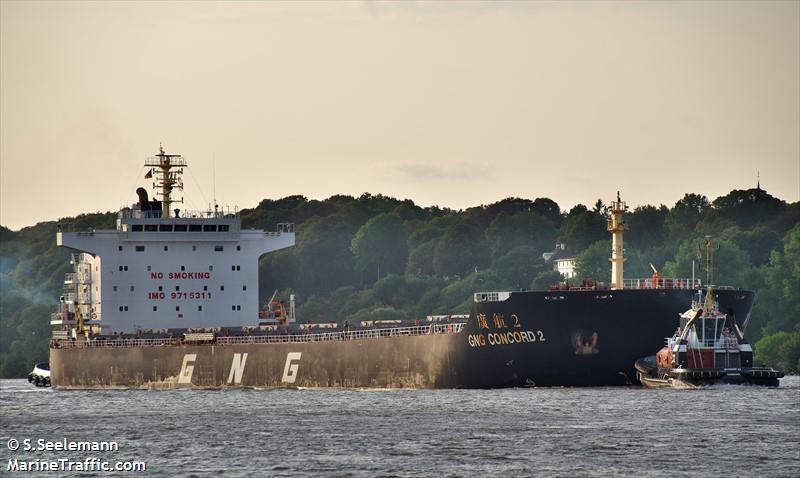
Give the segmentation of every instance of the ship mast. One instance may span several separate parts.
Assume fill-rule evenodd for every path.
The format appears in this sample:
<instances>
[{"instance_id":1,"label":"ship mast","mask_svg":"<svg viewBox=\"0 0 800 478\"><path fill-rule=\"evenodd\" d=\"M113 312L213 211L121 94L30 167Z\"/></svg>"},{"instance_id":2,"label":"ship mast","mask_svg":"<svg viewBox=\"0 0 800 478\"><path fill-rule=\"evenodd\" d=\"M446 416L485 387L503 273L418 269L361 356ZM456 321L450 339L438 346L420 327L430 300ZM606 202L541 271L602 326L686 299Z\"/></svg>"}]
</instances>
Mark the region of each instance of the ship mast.
<instances>
[{"instance_id":1,"label":"ship mast","mask_svg":"<svg viewBox=\"0 0 800 478\"><path fill-rule=\"evenodd\" d=\"M706 256L706 266L707 286L707 290L704 305L704 313L710 313L713 309L713 294L712 290L713 276L713 248L710 234L705 236Z\"/></svg>"},{"instance_id":2,"label":"ship mast","mask_svg":"<svg viewBox=\"0 0 800 478\"><path fill-rule=\"evenodd\" d=\"M156 193L160 196L162 207L162 218L169 218L172 204L184 201L182 197L180 201L172 200L171 193L173 189L183 189L183 183L181 177L183 173L183 168L187 166L185 159L181 155L175 154L166 154L162 145L159 145L159 153L153 157L146 158L145 166L153 167L147 177L154 176L155 181L154 186L161 189Z\"/></svg>"},{"instance_id":3,"label":"ship mast","mask_svg":"<svg viewBox=\"0 0 800 478\"><path fill-rule=\"evenodd\" d=\"M623 216L627 208L625 202L621 201L620 196L618 191L616 201L613 201L607 210L610 214L607 225L607 229L612 235L612 252L610 260L612 264L611 285L611 289L623 289L624 285L623 283L624 279L623 264L625 260L623 244L623 234L627 227L623 219Z\"/></svg>"}]
</instances>

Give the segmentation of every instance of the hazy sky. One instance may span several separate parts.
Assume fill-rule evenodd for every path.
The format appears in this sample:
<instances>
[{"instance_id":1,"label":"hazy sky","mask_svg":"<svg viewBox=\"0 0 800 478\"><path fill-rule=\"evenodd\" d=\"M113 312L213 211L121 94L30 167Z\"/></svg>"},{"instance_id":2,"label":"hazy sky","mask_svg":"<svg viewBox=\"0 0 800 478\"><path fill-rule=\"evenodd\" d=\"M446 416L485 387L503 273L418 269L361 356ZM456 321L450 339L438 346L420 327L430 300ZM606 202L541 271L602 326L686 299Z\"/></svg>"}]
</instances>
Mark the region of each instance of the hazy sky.
<instances>
[{"instance_id":1,"label":"hazy sky","mask_svg":"<svg viewBox=\"0 0 800 478\"><path fill-rule=\"evenodd\" d=\"M25 2L1 1L0 6L0 224L14 229L83 212L108 211L136 201L135 187L147 185L142 164L163 143L168 151L183 154L189 162L185 208L205 209L213 195L212 170L216 169L216 196L222 205L254 207L262 199L297 194L322 199L334 194L378 193L414 200L417 204L464 208L513 196L554 198L563 208L612 199L618 189L630 204L672 204L687 192L703 193L713 199L734 189L753 188L760 169L762 188L789 202L800 201L800 2L487 3L419 2L287 3Z\"/></svg>"}]
</instances>

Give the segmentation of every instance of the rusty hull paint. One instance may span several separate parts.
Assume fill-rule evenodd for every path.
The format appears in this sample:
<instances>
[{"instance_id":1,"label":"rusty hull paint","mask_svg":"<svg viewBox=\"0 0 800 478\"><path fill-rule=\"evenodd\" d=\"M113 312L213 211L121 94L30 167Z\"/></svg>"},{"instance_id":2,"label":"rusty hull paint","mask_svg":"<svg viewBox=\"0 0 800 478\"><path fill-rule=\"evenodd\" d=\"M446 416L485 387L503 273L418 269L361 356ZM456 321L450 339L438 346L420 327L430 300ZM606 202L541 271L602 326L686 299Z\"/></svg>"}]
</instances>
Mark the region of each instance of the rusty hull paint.
<instances>
[{"instance_id":1,"label":"rusty hull paint","mask_svg":"<svg viewBox=\"0 0 800 478\"><path fill-rule=\"evenodd\" d=\"M465 339L465 334L438 334L434 335L307 343L219 345L194 345L116 348L51 348L52 383L54 387L68 389L105 388L168 389L173 388L278 387L401 388L456 388L461 383L458 350L464 350L458 344ZM292 384L282 382L287 355L292 352L301 352L296 379ZM227 383L236 354L246 354L247 358L240 383ZM186 354L197 354L190 384L179 382L178 377Z\"/></svg>"}]
</instances>

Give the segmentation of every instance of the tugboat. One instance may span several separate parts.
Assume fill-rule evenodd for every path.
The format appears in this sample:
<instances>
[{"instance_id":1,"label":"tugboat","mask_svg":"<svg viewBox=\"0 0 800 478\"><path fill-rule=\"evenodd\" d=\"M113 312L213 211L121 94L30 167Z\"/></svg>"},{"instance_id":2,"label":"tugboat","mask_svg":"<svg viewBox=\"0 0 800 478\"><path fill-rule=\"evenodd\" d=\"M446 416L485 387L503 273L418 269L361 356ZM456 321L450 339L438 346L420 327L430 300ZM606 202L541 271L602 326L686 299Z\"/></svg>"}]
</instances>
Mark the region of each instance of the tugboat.
<instances>
[{"instance_id":1,"label":"tugboat","mask_svg":"<svg viewBox=\"0 0 800 478\"><path fill-rule=\"evenodd\" d=\"M743 335L734 318L721 312L718 304L714 299L714 286L708 286L704 293L702 289L698 290L690 309L680 315L680 323L673 337L666 339L666 345L654 356L645 357L636 361L635 366L638 380L647 388L695 388L703 386L721 384L747 384L777 387L784 373L765 366L753 366L753 349ZM707 257L711 257L711 241L708 235L706 239ZM710 259L707 268L711 283L711 264Z\"/></svg>"},{"instance_id":2,"label":"tugboat","mask_svg":"<svg viewBox=\"0 0 800 478\"><path fill-rule=\"evenodd\" d=\"M28 381L38 387L50 387L51 385L50 370L49 363L46 362L36 363L32 371L28 376Z\"/></svg>"}]
</instances>

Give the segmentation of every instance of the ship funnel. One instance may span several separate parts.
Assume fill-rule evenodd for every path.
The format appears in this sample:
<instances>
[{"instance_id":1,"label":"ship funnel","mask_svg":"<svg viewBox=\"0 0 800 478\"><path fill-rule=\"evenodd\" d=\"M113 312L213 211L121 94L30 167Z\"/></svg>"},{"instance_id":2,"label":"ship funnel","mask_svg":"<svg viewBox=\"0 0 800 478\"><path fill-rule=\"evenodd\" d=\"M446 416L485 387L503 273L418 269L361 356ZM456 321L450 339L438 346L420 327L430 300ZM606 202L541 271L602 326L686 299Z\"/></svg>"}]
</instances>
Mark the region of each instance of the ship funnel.
<instances>
[{"instance_id":1,"label":"ship funnel","mask_svg":"<svg viewBox=\"0 0 800 478\"><path fill-rule=\"evenodd\" d=\"M138 195L140 207L142 209L148 208L149 206L149 200L147 191L144 188L141 187L137 188L136 193Z\"/></svg>"}]
</instances>

